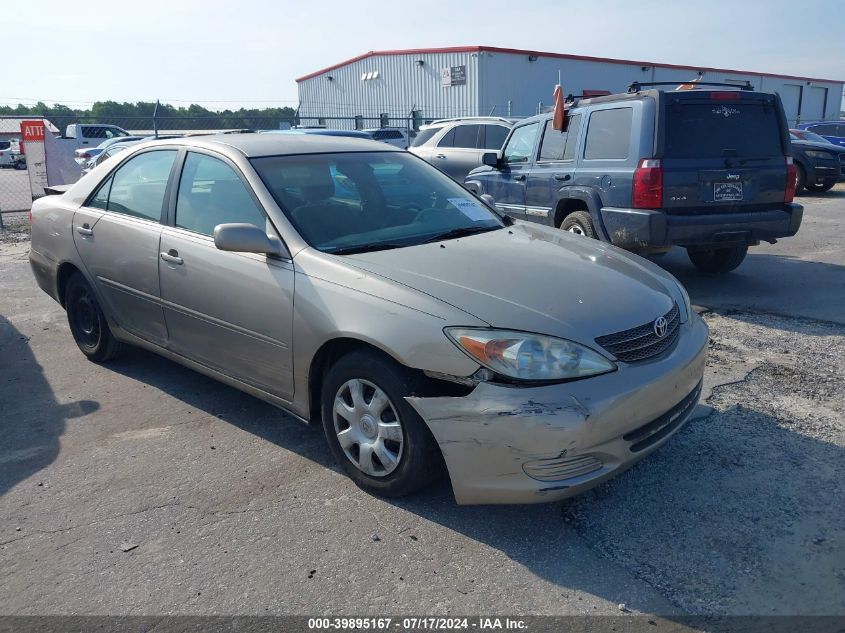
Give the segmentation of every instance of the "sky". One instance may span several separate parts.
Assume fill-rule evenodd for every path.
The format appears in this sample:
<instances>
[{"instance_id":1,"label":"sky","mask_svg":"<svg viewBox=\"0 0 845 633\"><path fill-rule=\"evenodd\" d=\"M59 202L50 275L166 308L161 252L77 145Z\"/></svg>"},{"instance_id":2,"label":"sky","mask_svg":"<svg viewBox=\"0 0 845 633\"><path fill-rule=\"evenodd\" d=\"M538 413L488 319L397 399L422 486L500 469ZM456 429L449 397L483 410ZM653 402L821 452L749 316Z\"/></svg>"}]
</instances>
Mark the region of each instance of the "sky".
<instances>
[{"instance_id":1,"label":"sky","mask_svg":"<svg viewBox=\"0 0 845 633\"><path fill-rule=\"evenodd\" d=\"M492 0L416 1L320 0L316 2L277 0L131 0L87 0L78 3L65 0L5 0L0 11L5 34L15 34L15 54L6 54L0 65L0 104L60 103L81 108L95 101L155 101L184 105L197 103L213 109L298 105L295 78L372 50L482 45L798 75L845 81L845 13L842 0L535 0L524 2Z\"/></svg>"}]
</instances>

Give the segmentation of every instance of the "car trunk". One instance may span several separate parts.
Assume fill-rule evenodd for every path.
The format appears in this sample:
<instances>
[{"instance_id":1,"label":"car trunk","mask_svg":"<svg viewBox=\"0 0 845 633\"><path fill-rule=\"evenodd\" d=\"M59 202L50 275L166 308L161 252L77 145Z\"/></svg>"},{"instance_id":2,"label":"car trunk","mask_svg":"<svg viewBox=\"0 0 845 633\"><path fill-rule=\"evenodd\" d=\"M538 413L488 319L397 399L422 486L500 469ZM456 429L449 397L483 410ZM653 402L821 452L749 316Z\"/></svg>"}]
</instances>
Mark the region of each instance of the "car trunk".
<instances>
[{"instance_id":1,"label":"car trunk","mask_svg":"<svg viewBox=\"0 0 845 633\"><path fill-rule=\"evenodd\" d=\"M774 95L737 91L697 91L668 93L664 96L660 135L663 176L663 207L669 214L697 214L743 212L773 208L783 204L786 181L786 156L788 148L780 106Z\"/></svg>"}]
</instances>

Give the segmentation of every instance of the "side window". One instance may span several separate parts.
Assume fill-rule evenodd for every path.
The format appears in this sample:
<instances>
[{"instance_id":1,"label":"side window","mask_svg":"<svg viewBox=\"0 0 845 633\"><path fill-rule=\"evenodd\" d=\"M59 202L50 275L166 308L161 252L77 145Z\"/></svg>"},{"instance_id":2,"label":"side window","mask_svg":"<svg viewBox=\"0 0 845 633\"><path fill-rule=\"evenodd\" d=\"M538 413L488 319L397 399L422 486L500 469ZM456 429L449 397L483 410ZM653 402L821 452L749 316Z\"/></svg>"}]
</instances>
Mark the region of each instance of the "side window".
<instances>
[{"instance_id":1,"label":"side window","mask_svg":"<svg viewBox=\"0 0 845 633\"><path fill-rule=\"evenodd\" d=\"M577 153L577 147L580 128L582 118L580 114L576 114L570 118L567 128L567 137L563 160L575 160Z\"/></svg>"},{"instance_id":2,"label":"side window","mask_svg":"<svg viewBox=\"0 0 845 633\"><path fill-rule=\"evenodd\" d=\"M263 212L250 195L246 187L232 168L221 160L202 154L188 152L183 169L178 191L175 221L176 226L205 235L212 235L215 227L219 224L230 223L249 223L261 228L265 228L266 220Z\"/></svg>"},{"instance_id":3,"label":"side window","mask_svg":"<svg viewBox=\"0 0 845 633\"><path fill-rule=\"evenodd\" d=\"M507 127L499 125L484 125L483 128L484 133L483 146L484 149L495 150L501 149L507 137L509 130Z\"/></svg>"},{"instance_id":4,"label":"side window","mask_svg":"<svg viewBox=\"0 0 845 633\"><path fill-rule=\"evenodd\" d=\"M819 124L821 125L808 126L807 130L808 129L818 134L825 135L835 135L835 126L831 124Z\"/></svg>"},{"instance_id":5,"label":"side window","mask_svg":"<svg viewBox=\"0 0 845 633\"><path fill-rule=\"evenodd\" d=\"M131 159L120 167L113 177L111 189L108 198L107 211L115 212L155 221L160 221L165 191L171 169L177 153L176 150L157 150L143 153Z\"/></svg>"},{"instance_id":6,"label":"side window","mask_svg":"<svg viewBox=\"0 0 845 633\"><path fill-rule=\"evenodd\" d=\"M606 110L598 110L591 113L588 125L584 159L623 159L628 157L631 131L633 108L618 108Z\"/></svg>"},{"instance_id":7,"label":"side window","mask_svg":"<svg viewBox=\"0 0 845 633\"><path fill-rule=\"evenodd\" d=\"M455 127L454 148L461 148L476 149L480 146L478 140L480 125L458 125Z\"/></svg>"},{"instance_id":8,"label":"side window","mask_svg":"<svg viewBox=\"0 0 845 633\"><path fill-rule=\"evenodd\" d=\"M539 158L540 161L559 161L563 160L565 147L567 139L567 132L553 129L553 119L549 119L545 125L543 136L541 143Z\"/></svg>"},{"instance_id":9,"label":"side window","mask_svg":"<svg viewBox=\"0 0 845 633\"><path fill-rule=\"evenodd\" d=\"M455 136L456 132L456 128L452 128L452 129L445 133L436 146L445 148L454 147Z\"/></svg>"},{"instance_id":10,"label":"side window","mask_svg":"<svg viewBox=\"0 0 845 633\"><path fill-rule=\"evenodd\" d=\"M534 149L535 141L540 127L538 122L515 128L509 139L504 151L504 161L509 164L528 162L529 159Z\"/></svg>"},{"instance_id":11,"label":"side window","mask_svg":"<svg viewBox=\"0 0 845 633\"><path fill-rule=\"evenodd\" d=\"M101 185L93 197L88 202L87 206L104 210L108 209L107 208L109 194L112 182L112 178L110 177Z\"/></svg>"}]
</instances>

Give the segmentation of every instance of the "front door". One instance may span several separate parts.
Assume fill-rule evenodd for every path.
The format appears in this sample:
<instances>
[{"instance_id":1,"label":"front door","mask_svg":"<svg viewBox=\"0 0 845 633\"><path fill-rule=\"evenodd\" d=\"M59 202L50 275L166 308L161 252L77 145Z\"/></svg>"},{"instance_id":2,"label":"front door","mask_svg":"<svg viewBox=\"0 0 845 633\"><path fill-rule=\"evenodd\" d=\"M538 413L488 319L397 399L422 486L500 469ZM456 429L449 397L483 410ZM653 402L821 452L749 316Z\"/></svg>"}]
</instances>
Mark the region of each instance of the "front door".
<instances>
[{"instance_id":1,"label":"front door","mask_svg":"<svg viewBox=\"0 0 845 633\"><path fill-rule=\"evenodd\" d=\"M537 160L527 179L525 198L525 209L526 219L550 225L554 223L556 201L562 197L562 190L573 183L575 163L574 159L575 155L574 149L577 142L580 114L568 120L567 131L554 130L552 118L548 119L544 125Z\"/></svg>"},{"instance_id":2,"label":"front door","mask_svg":"<svg viewBox=\"0 0 845 633\"><path fill-rule=\"evenodd\" d=\"M526 218L525 187L532 166L537 134L540 126L538 121L515 128L512 132L503 150L502 163L502 169L490 180L489 194L493 197L498 210L509 215L522 218Z\"/></svg>"},{"instance_id":3,"label":"front door","mask_svg":"<svg viewBox=\"0 0 845 633\"><path fill-rule=\"evenodd\" d=\"M167 336L163 312L160 303L158 264L159 241L162 227L160 223L168 181L177 153L176 149L143 152L130 159L102 184L91 199L75 213L73 220L73 239L88 275L94 282L104 303L108 315L124 330L159 345L165 345Z\"/></svg>"},{"instance_id":4,"label":"front door","mask_svg":"<svg viewBox=\"0 0 845 633\"><path fill-rule=\"evenodd\" d=\"M261 206L235 167L220 157L192 151L187 153L178 189L174 221L163 229L158 257L161 291L171 350L181 355L284 399L291 399L293 387L291 337L294 282L293 264L289 261L261 254L227 252L216 249L212 235L216 225L227 223L250 223L274 232Z\"/></svg>"}]
</instances>

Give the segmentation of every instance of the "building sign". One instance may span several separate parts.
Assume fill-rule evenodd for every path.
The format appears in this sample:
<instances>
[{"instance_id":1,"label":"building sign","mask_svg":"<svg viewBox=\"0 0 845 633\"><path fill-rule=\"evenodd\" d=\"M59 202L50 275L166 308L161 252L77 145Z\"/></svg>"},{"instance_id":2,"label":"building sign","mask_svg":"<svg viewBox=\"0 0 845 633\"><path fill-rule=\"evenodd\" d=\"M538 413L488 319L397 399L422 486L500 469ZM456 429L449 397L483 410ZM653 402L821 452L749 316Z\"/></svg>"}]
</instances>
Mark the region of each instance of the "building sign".
<instances>
[{"instance_id":1,"label":"building sign","mask_svg":"<svg viewBox=\"0 0 845 633\"><path fill-rule=\"evenodd\" d=\"M446 87L466 84L466 65L461 65L459 66L454 66L441 69L441 86Z\"/></svg>"},{"instance_id":2,"label":"building sign","mask_svg":"<svg viewBox=\"0 0 845 633\"><path fill-rule=\"evenodd\" d=\"M27 159L27 169L29 176L32 199L44 196L48 184L45 145L44 146L45 129L43 120L29 120L20 122L21 136Z\"/></svg>"}]
</instances>

